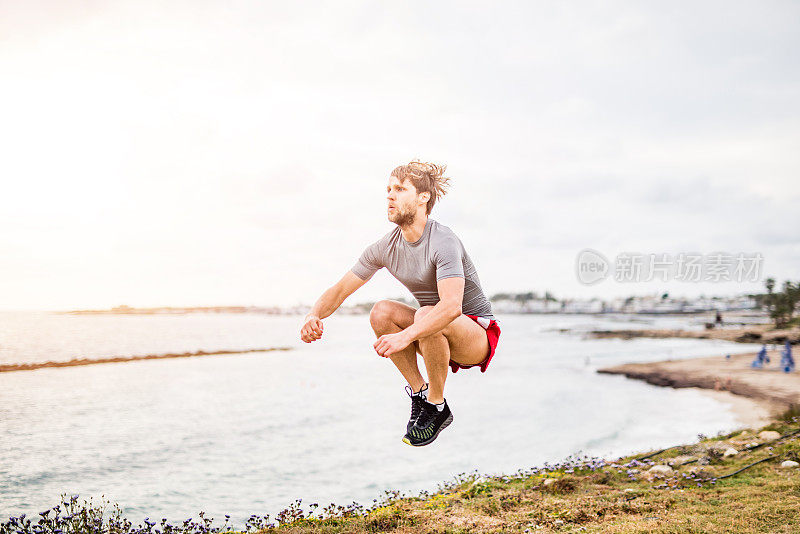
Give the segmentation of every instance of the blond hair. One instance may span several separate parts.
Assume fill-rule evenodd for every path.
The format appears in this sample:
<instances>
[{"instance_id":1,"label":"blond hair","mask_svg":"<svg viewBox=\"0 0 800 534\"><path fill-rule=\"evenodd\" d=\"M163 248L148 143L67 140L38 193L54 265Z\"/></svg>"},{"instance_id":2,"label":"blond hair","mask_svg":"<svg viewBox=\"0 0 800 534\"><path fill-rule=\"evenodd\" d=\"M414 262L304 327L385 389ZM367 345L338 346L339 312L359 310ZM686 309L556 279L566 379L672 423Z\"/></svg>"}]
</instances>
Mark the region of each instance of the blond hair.
<instances>
[{"instance_id":1,"label":"blond hair","mask_svg":"<svg viewBox=\"0 0 800 534\"><path fill-rule=\"evenodd\" d=\"M418 194L426 191L430 193L430 197L426 207L426 214L429 215L438 199L445 195L450 184L450 178L443 176L447 165L438 165L433 163L423 162L415 159L407 164L396 167L390 174L397 178L402 182L407 179L411 181L417 191Z\"/></svg>"}]
</instances>

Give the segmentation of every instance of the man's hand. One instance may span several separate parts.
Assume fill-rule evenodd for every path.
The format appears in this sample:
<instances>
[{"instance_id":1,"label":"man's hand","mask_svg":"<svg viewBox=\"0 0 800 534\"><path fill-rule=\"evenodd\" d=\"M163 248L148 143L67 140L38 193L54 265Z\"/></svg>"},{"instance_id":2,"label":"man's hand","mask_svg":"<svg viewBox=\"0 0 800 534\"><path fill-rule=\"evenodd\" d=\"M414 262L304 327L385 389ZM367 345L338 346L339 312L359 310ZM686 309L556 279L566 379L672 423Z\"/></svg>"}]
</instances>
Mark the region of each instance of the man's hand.
<instances>
[{"instance_id":1,"label":"man's hand","mask_svg":"<svg viewBox=\"0 0 800 534\"><path fill-rule=\"evenodd\" d=\"M300 337L303 342L310 343L322 337L323 329L323 322L315 315L306 315L305 322L301 329L301 333Z\"/></svg>"},{"instance_id":2,"label":"man's hand","mask_svg":"<svg viewBox=\"0 0 800 534\"><path fill-rule=\"evenodd\" d=\"M396 333L383 335L379 337L373 346L378 354L383 357L388 357L397 352L402 350L411 344L411 340L403 331Z\"/></svg>"}]
</instances>

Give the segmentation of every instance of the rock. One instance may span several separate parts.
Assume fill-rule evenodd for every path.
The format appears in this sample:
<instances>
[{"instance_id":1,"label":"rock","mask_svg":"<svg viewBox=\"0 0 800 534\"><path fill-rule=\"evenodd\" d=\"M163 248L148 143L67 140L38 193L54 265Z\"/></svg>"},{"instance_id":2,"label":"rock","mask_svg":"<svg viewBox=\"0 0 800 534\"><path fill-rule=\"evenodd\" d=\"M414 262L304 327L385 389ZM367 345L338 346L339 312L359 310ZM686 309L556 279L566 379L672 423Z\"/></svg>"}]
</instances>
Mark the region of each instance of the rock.
<instances>
[{"instance_id":1,"label":"rock","mask_svg":"<svg viewBox=\"0 0 800 534\"><path fill-rule=\"evenodd\" d=\"M649 480L652 480L656 478L661 478L670 475L674 472L670 466L666 465L655 465L643 474L644 477Z\"/></svg>"},{"instance_id":2,"label":"rock","mask_svg":"<svg viewBox=\"0 0 800 534\"><path fill-rule=\"evenodd\" d=\"M674 471L670 466L666 465L653 465L647 472L659 474L670 474Z\"/></svg>"},{"instance_id":3,"label":"rock","mask_svg":"<svg viewBox=\"0 0 800 534\"><path fill-rule=\"evenodd\" d=\"M556 480L552 478L546 478L543 483L544 486L548 486L556 482Z\"/></svg>"},{"instance_id":4,"label":"rock","mask_svg":"<svg viewBox=\"0 0 800 534\"><path fill-rule=\"evenodd\" d=\"M781 433L774 431L763 431L758 434L758 438L762 440L769 441L777 439L781 437Z\"/></svg>"},{"instance_id":5,"label":"rock","mask_svg":"<svg viewBox=\"0 0 800 534\"><path fill-rule=\"evenodd\" d=\"M704 476L712 476L716 470L711 466L692 466L687 469L687 473L689 473Z\"/></svg>"},{"instance_id":6,"label":"rock","mask_svg":"<svg viewBox=\"0 0 800 534\"><path fill-rule=\"evenodd\" d=\"M791 460L787 460L783 462L780 465L781 468L796 468L800 466L800 463Z\"/></svg>"},{"instance_id":7,"label":"rock","mask_svg":"<svg viewBox=\"0 0 800 534\"><path fill-rule=\"evenodd\" d=\"M681 455L676 457L675 457L668 460L669 465L674 466L678 466L687 462L699 459L695 456L685 455Z\"/></svg>"},{"instance_id":8,"label":"rock","mask_svg":"<svg viewBox=\"0 0 800 534\"><path fill-rule=\"evenodd\" d=\"M730 457L734 456L738 454L737 450L731 447L730 447L724 451L723 456L724 457Z\"/></svg>"},{"instance_id":9,"label":"rock","mask_svg":"<svg viewBox=\"0 0 800 534\"><path fill-rule=\"evenodd\" d=\"M717 441L713 441L715 442L710 442L705 444L705 449L708 451L713 451L722 454L730 448L731 448L729 444L725 442Z\"/></svg>"}]
</instances>

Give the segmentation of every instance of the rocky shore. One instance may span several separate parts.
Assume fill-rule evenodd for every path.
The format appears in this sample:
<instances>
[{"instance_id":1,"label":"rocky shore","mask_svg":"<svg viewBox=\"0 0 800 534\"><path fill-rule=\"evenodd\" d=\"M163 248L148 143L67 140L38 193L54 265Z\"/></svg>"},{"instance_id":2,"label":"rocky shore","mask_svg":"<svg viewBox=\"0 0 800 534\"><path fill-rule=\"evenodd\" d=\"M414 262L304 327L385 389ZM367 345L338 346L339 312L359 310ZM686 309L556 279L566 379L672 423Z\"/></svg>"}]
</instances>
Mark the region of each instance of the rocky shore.
<instances>
[{"instance_id":1,"label":"rocky shore","mask_svg":"<svg viewBox=\"0 0 800 534\"><path fill-rule=\"evenodd\" d=\"M776 411L784 410L793 406L800 406L800 372L782 373L778 367L780 356L779 351L770 351L771 362L762 369L753 369L749 366L757 353L749 353L733 355L729 358L723 356L644 363L634 363L599 369L598 373L623 375L630 378L643 380L651 384L676 388L697 387L712 390L729 392L769 404Z\"/></svg>"}]
</instances>

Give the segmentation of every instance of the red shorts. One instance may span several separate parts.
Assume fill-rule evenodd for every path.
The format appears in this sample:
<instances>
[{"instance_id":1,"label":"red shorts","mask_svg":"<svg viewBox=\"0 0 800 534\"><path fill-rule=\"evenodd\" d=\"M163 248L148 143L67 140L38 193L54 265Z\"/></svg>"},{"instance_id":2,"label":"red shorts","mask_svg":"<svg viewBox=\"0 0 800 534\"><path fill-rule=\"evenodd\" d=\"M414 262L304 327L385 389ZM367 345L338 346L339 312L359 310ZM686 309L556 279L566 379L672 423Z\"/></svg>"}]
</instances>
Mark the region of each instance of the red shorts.
<instances>
[{"instance_id":1,"label":"red shorts","mask_svg":"<svg viewBox=\"0 0 800 534\"><path fill-rule=\"evenodd\" d=\"M491 320L487 326L481 325L477 316L465 314L485 329L489 343L489 352L485 360L480 363L471 365L462 365L450 359L449 364L453 373L457 372L459 368L464 368L464 369L476 366L480 366L481 372L485 372L495 352L498 341L501 331L496 321L497 320Z\"/></svg>"}]
</instances>

